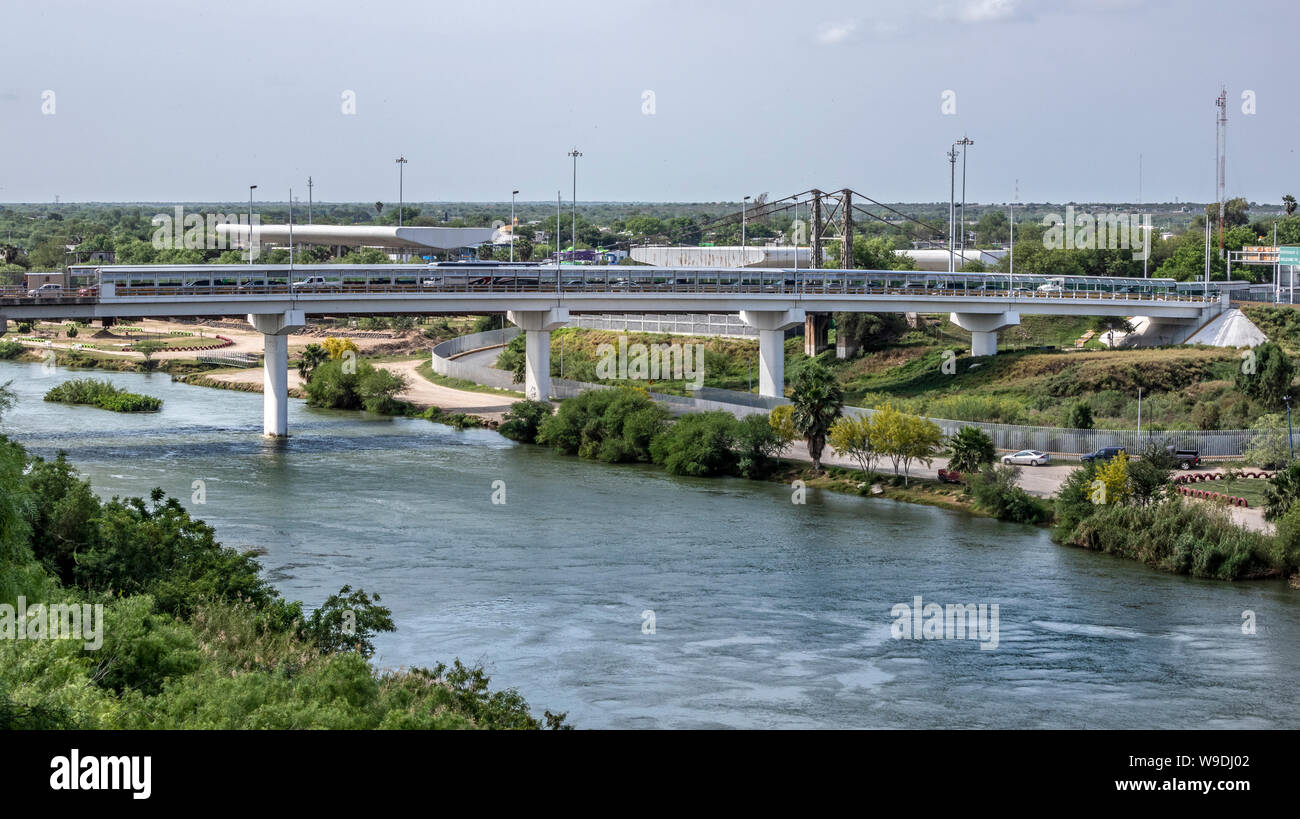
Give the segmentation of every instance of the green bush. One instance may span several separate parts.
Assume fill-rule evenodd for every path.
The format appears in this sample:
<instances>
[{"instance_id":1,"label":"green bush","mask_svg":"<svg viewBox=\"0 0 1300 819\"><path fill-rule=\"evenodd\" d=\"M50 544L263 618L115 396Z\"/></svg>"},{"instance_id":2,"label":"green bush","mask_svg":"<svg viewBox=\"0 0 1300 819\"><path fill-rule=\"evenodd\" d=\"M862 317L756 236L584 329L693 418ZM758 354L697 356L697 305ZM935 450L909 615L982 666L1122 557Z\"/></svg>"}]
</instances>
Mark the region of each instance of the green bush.
<instances>
[{"instance_id":1,"label":"green bush","mask_svg":"<svg viewBox=\"0 0 1300 819\"><path fill-rule=\"evenodd\" d=\"M993 463L996 457L996 451L993 443L989 436L977 427L965 426L949 439L950 455L949 468L963 473L976 472L983 466Z\"/></svg>"},{"instance_id":2,"label":"green bush","mask_svg":"<svg viewBox=\"0 0 1300 819\"><path fill-rule=\"evenodd\" d=\"M24 352L25 348L21 343L13 341L0 341L0 360L4 360L16 358Z\"/></svg>"},{"instance_id":3,"label":"green bush","mask_svg":"<svg viewBox=\"0 0 1300 819\"><path fill-rule=\"evenodd\" d=\"M737 422L735 432L736 449L738 457L737 470L741 476L753 479L761 479L767 477L777 465L777 459L790 445L771 424L767 413L756 413L745 416Z\"/></svg>"},{"instance_id":4,"label":"green bush","mask_svg":"<svg viewBox=\"0 0 1300 819\"><path fill-rule=\"evenodd\" d=\"M733 449L736 444L737 420L729 413L722 410L683 415L669 426L666 432L654 438L649 448L653 462L663 465L671 474L695 476L713 476L732 473L737 465L737 456Z\"/></svg>"},{"instance_id":5,"label":"green bush","mask_svg":"<svg viewBox=\"0 0 1300 819\"><path fill-rule=\"evenodd\" d=\"M970 487L977 507L993 515L1000 520L1020 523L1037 524L1050 520L1052 513L1051 505L1046 501L1031 495L1016 484L1021 469L1013 464L994 467L988 467L970 480Z\"/></svg>"},{"instance_id":6,"label":"green bush","mask_svg":"<svg viewBox=\"0 0 1300 819\"><path fill-rule=\"evenodd\" d=\"M1085 548L1139 560L1154 568L1175 573L1227 580L1275 574L1281 569L1277 544L1268 536L1247 530L1232 521L1226 508L1185 501L1174 494L1159 502L1143 506L1128 504L1100 504L1067 535L1064 542Z\"/></svg>"},{"instance_id":7,"label":"green bush","mask_svg":"<svg viewBox=\"0 0 1300 819\"><path fill-rule=\"evenodd\" d=\"M615 388L606 390L592 390L562 402L558 411L542 422L537 437L538 443L552 447L561 453L610 462L650 461L650 443L664 428L669 413L651 400L645 391L635 388Z\"/></svg>"},{"instance_id":8,"label":"green bush","mask_svg":"<svg viewBox=\"0 0 1300 819\"><path fill-rule=\"evenodd\" d=\"M513 404L503 417L503 421L497 431L505 437L524 443L535 443L538 431L543 421L553 415L553 408L549 402L530 400L523 400Z\"/></svg>"},{"instance_id":9,"label":"green bush","mask_svg":"<svg viewBox=\"0 0 1300 819\"><path fill-rule=\"evenodd\" d=\"M162 400L154 397L131 393L115 386L106 380L86 379L78 379L63 383L49 390L44 397L46 401L94 406L103 409L120 412L151 412L160 410L163 404Z\"/></svg>"},{"instance_id":10,"label":"green bush","mask_svg":"<svg viewBox=\"0 0 1300 819\"><path fill-rule=\"evenodd\" d=\"M339 358L323 362L313 369L311 380L304 385L310 407L357 410L362 409L383 414L404 414L405 406L393 397L407 386L406 377L374 366L367 361L350 358Z\"/></svg>"}]
</instances>

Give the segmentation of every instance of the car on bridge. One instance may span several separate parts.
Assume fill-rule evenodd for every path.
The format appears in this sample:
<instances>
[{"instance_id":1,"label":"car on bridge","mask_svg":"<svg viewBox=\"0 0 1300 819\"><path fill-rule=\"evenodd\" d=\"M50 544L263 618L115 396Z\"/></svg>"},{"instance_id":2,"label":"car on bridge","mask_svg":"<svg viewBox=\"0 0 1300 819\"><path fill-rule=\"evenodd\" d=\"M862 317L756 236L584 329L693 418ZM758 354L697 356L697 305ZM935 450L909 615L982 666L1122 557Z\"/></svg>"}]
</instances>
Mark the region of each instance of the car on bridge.
<instances>
[{"instance_id":1,"label":"car on bridge","mask_svg":"<svg viewBox=\"0 0 1300 819\"><path fill-rule=\"evenodd\" d=\"M27 294L29 298L41 299L42 298L54 298L63 296L63 288L61 284L55 283L45 283L34 289L28 290Z\"/></svg>"},{"instance_id":2,"label":"car on bridge","mask_svg":"<svg viewBox=\"0 0 1300 819\"><path fill-rule=\"evenodd\" d=\"M1002 457L1001 462L1005 465L1018 465L1041 466L1048 464L1050 461L1050 455L1042 451L1027 449Z\"/></svg>"},{"instance_id":3,"label":"car on bridge","mask_svg":"<svg viewBox=\"0 0 1300 819\"><path fill-rule=\"evenodd\" d=\"M331 281L322 276L311 276L302 280L294 282L291 287L295 292L312 291L336 291L342 289L341 283L335 281Z\"/></svg>"}]
</instances>

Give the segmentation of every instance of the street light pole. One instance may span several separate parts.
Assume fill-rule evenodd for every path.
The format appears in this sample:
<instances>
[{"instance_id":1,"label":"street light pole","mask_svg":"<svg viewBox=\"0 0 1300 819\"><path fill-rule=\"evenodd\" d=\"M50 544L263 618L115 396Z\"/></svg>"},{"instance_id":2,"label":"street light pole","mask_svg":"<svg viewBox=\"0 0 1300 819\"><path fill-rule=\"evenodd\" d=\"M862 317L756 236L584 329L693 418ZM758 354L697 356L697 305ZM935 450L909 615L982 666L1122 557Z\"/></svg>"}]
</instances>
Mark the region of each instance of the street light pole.
<instances>
[{"instance_id":1,"label":"street light pole","mask_svg":"<svg viewBox=\"0 0 1300 819\"><path fill-rule=\"evenodd\" d=\"M312 219L312 195L313 181L310 175L308 180L309 198L309 225L313 224Z\"/></svg>"},{"instance_id":2,"label":"street light pole","mask_svg":"<svg viewBox=\"0 0 1300 819\"><path fill-rule=\"evenodd\" d=\"M949 273L955 272L954 244L955 240L955 165L957 154L954 146L958 143L954 143L948 154L950 164L950 221L948 242L949 250Z\"/></svg>"},{"instance_id":3,"label":"street light pole","mask_svg":"<svg viewBox=\"0 0 1300 819\"><path fill-rule=\"evenodd\" d=\"M253 191L259 186L255 185L249 185L249 232L248 243L249 259L250 265L254 260L252 252L253 244Z\"/></svg>"},{"instance_id":4,"label":"street light pole","mask_svg":"<svg viewBox=\"0 0 1300 819\"><path fill-rule=\"evenodd\" d=\"M963 265L966 263L965 254L965 214L966 192L966 146L975 144L974 142L964 135L962 139L957 143L963 146L962 154L963 174L962 200L960 213L961 235L961 249Z\"/></svg>"},{"instance_id":5,"label":"street light pole","mask_svg":"<svg viewBox=\"0 0 1300 819\"><path fill-rule=\"evenodd\" d=\"M513 189L512 194L511 225L510 254L510 260L512 264L514 261L514 242L515 220L515 198L519 191Z\"/></svg>"},{"instance_id":6,"label":"street light pole","mask_svg":"<svg viewBox=\"0 0 1300 819\"><path fill-rule=\"evenodd\" d=\"M572 215L572 226L571 230L572 238L572 245L575 256L577 251L576 244L576 160L583 155L575 148L567 155L573 158L573 192Z\"/></svg>"},{"instance_id":7,"label":"street light pole","mask_svg":"<svg viewBox=\"0 0 1300 819\"><path fill-rule=\"evenodd\" d=\"M403 226L403 207L404 195L403 186L404 166L408 161L402 156L394 161L399 165L399 208L398 212L399 218L399 228Z\"/></svg>"}]
</instances>

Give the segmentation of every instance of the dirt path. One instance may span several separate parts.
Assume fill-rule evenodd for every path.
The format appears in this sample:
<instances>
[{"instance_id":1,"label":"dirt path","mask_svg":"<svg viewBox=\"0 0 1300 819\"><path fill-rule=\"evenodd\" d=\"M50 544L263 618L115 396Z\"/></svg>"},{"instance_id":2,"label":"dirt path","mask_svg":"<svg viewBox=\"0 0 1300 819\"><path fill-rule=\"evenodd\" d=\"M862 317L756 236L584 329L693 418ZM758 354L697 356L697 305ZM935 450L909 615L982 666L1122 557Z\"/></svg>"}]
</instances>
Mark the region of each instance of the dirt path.
<instances>
[{"instance_id":1,"label":"dirt path","mask_svg":"<svg viewBox=\"0 0 1300 819\"><path fill-rule=\"evenodd\" d=\"M409 385L406 390L398 394L397 398L422 407L435 406L450 412L461 412L482 417L488 420L500 421L503 414L518 398L449 388L429 382L415 370L425 359L421 358L407 361L379 362L375 366L406 376ZM261 386L264 379L263 368L257 367L243 370L213 373L206 376L215 381L233 384L247 384ZM302 387L302 380L295 367L288 370L288 385L291 390Z\"/></svg>"}]
</instances>

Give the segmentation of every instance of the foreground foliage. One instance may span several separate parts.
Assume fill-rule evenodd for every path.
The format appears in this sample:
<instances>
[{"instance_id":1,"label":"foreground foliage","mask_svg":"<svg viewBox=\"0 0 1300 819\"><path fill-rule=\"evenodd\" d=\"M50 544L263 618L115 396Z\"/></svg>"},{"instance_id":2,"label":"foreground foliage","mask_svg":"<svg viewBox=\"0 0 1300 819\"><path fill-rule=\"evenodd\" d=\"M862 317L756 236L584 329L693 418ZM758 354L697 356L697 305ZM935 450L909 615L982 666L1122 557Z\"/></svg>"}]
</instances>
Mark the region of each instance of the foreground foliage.
<instances>
[{"instance_id":1,"label":"foreground foliage","mask_svg":"<svg viewBox=\"0 0 1300 819\"><path fill-rule=\"evenodd\" d=\"M300 602L285 601L263 577L255 556L219 545L211 527L191 517L177 500L156 489L148 500L131 498L101 502L61 454L53 462L30 456L19 446L0 436L0 603L82 603L103 605L102 646L90 651L80 639L0 639L0 728L222 728L563 728L565 716L548 713L537 719L517 691L492 691L482 669L454 664L381 673L368 662L377 634L396 630L390 613L377 596L345 586L308 616Z\"/></svg>"}]
</instances>

